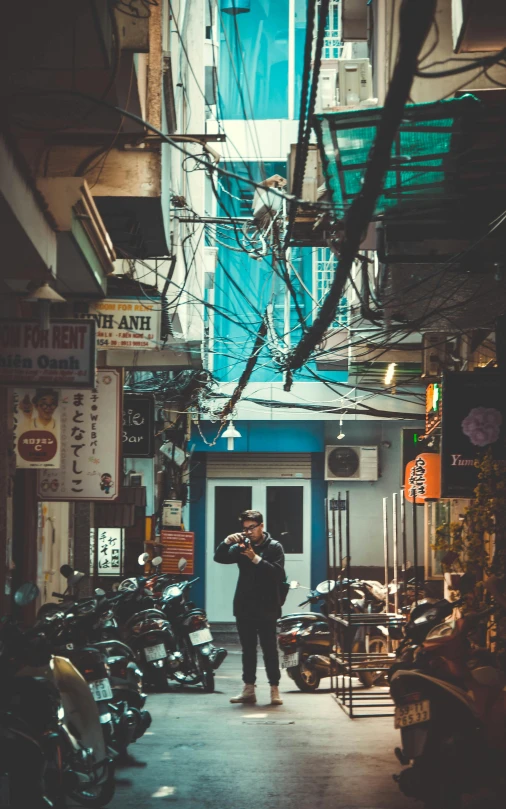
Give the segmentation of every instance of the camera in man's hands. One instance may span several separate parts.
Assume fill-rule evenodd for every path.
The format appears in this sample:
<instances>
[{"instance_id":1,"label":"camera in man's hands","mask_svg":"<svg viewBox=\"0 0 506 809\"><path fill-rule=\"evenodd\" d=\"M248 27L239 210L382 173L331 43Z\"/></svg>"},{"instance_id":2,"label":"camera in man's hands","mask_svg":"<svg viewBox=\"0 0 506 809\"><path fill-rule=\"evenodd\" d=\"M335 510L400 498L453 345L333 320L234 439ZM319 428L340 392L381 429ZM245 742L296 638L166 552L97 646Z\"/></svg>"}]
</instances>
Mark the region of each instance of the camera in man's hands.
<instances>
[{"instance_id":1,"label":"camera in man's hands","mask_svg":"<svg viewBox=\"0 0 506 809\"><path fill-rule=\"evenodd\" d=\"M238 543L238 547L239 547L241 552L244 552L247 548L251 547L251 540L247 537L243 535L242 534L241 539Z\"/></svg>"}]
</instances>

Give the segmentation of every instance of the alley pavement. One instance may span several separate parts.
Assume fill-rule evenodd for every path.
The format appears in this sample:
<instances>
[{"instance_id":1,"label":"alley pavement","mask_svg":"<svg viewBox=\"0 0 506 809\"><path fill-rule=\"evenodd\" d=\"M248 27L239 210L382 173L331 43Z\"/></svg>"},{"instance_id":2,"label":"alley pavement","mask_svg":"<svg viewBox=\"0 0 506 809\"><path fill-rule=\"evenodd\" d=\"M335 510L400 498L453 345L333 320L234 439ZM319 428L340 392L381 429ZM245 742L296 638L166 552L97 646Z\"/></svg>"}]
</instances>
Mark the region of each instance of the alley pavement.
<instances>
[{"instance_id":1,"label":"alley pavement","mask_svg":"<svg viewBox=\"0 0 506 809\"><path fill-rule=\"evenodd\" d=\"M119 769L116 795L109 807L114 809L155 809L170 803L183 809L349 809L417 809L420 805L400 795L391 775L400 769L392 751L399 741L391 718L360 719L351 721L337 705L329 691L321 690L314 694L301 694L284 673L281 684L284 706L268 706L269 692L263 669L259 670L256 706L231 705L228 700L241 689L240 653L236 646L217 673L215 694L205 694L200 688L176 689L167 694L150 695L148 702L154 721L147 735L132 747L133 761Z\"/></svg>"}]
</instances>

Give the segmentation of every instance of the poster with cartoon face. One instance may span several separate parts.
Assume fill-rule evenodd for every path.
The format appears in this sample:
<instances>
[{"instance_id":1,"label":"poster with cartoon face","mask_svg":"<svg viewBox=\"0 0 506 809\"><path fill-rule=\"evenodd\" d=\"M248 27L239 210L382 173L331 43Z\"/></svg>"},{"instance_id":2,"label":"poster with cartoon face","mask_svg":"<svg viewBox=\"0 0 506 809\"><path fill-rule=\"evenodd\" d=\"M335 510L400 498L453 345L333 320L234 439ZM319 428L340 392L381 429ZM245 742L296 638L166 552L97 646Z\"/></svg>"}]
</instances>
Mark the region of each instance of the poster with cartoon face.
<instances>
[{"instance_id":1,"label":"poster with cartoon face","mask_svg":"<svg viewBox=\"0 0 506 809\"><path fill-rule=\"evenodd\" d=\"M61 390L41 387L32 389L22 388L13 389L13 409L14 437L17 468L59 468L61 443L60 412Z\"/></svg>"}]
</instances>

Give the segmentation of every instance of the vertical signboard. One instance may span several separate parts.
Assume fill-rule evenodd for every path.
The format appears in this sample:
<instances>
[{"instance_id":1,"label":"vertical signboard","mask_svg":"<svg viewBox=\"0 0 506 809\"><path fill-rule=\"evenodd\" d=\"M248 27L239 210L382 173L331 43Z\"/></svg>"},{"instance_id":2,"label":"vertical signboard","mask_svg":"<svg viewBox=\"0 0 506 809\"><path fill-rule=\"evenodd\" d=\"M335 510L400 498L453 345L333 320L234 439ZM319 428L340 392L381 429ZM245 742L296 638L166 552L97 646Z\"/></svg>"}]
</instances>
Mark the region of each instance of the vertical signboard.
<instances>
[{"instance_id":1,"label":"vertical signboard","mask_svg":"<svg viewBox=\"0 0 506 809\"><path fill-rule=\"evenodd\" d=\"M99 577L110 576L120 577L123 572L124 528L96 528L97 536L97 573Z\"/></svg>"},{"instance_id":2,"label":"vertical signboard","mask_svg":"<svg viewBox=\"0 0 506 809\"><path fill-rule=\"evenodd\" d=\"M109 369L97 371L97 387L89 391L75 390L62 392L59 406L61 410L60 421L61 438L60 465L58 470L46 470L39 472L38 489L39 497L44 500L115 500L118 496L120 481L121 441L121 422L122 376L120 371Z\"/></svg>"},{"instance_id":3,"label":"vertical signboard","mask_svg":"<svg viewBox=\"0 0 506 809\"><path fill-rule=\"evenodd\" d=\"M123 427L122 434L123 456L131 458L149 458L154 456L155 441L154 430L154 397L149 394L125 394L123 400Z\"/></svg>"},{"instance_id":4,"label":"vertical signboard","mask_svg":"<svg viewBox=\"0 0 506 809\"><path fill-rule=\"evenodd\" d=\"M13 389L13 416L16 463L16 468L58 468L60 464L60 409L59 405L61 393L57 388L32 388Z\"/></svg>"},{"instance_id":5,"label":"vertical signboard","mask_svg":"<svg viewBox=\"0 0 506 809\"><path fill-rule=\"evenodd\" d=\"M183 558L187 562L184 572L185 574L194 575L194 556L195 536L194 532L174 531L162 529L161 533L162 553L162 573L180 573L178 565Z\"/></svg>"},{"instance_id":6,"label":"vertical signboard","mask_svg":"<svg viewBox=\"0 0 506 809\"><path fill-rule=\"evenodd\" d=\"M506 399L504 391L504 376L498 371L478 371L471 372L446 372L443 377L442 400L442 439L441 443L442 465L442 498L472 498L478 481L478 472L475 463L490 449L495 460L506 461Z\"/></svg>"}]
</instances>

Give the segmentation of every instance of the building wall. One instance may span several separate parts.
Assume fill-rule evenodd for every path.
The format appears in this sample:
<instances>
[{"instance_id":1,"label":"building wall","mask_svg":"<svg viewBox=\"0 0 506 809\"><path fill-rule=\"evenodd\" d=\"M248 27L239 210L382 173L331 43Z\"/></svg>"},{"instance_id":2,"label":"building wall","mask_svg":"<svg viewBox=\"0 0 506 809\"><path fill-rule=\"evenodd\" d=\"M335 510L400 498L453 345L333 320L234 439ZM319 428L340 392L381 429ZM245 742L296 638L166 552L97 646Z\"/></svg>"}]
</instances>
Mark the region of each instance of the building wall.
<instances>
[{"instance_id":1,"label":"building wall","mask_svg":"<svg viewBox=\"0 0 506 809\"><path fill-rule=\"evenodd\" d=\"M383 498L387 496L390 531L390 542L392 537L392 494L401 490L401 430L403 426L415 427L422 426L422 422L345 421L343 426L344 438L340 442L336 438L339 431L335 423L325 423L325 441L326 445L363 446L374 445L379 447L379 479L374 482L359 481L339 482L330 482L328 486L328 498L336 498L340 490L342 498L347 489L350 493L351 564L355 566L384 566L383 539ZM417 508L418 564L423 564L423 532L424 528L423 507ZM413 548L412 509L408 503L406 515L408 550L408 560L413 562ZM401 546L399 522L399 548ZM388 442L390 446L382 446Z\"/></svg>"}]
</instances>

